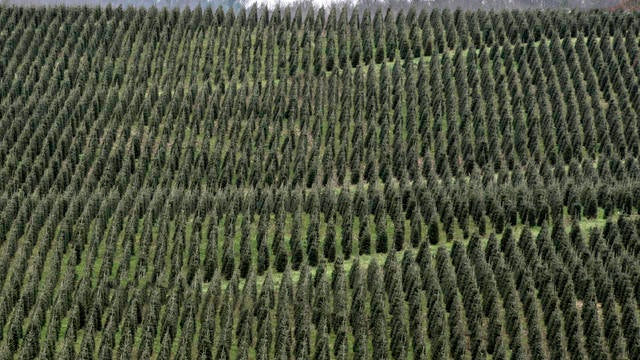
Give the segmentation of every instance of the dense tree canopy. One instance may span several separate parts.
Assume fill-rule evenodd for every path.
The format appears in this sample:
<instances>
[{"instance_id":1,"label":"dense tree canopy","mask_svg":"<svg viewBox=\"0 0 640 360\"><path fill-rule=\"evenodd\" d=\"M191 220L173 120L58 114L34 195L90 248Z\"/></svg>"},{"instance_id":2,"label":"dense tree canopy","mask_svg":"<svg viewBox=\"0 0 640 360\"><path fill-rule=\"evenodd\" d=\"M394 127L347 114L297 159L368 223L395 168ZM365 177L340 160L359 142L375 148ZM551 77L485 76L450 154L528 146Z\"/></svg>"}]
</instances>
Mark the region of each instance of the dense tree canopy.
<instances>
[{"instance_id":1,"label":"dense tree canopy","mask_svg":"<svg viewBox=\"0 0 640 360\"><path fill-rule=\"evenodd\" d=\"M640 17L635 12L485 11L409 9L351 11L337 6L302 11L300 7L248 8L234 12L218 9L31 8L0 6L0 358L90 358L359 359L504 358L633 358L640 353L640 121Z\"/></svg>"}]
</instances>

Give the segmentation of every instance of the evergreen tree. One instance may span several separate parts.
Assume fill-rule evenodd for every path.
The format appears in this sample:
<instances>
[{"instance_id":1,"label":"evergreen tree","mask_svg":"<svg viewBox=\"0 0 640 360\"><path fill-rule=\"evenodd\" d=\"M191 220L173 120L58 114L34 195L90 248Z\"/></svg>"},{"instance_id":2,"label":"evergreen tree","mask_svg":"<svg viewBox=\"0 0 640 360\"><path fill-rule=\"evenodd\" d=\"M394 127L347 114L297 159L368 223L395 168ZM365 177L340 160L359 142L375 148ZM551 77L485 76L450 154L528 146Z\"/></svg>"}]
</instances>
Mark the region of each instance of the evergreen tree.
<instances>
[{"instance_id":1,"label":"evergreen tree","mask_svg":"<svg viewBox=\"0 0 640 360\"><path fill-rule=\"evenodd\" d=\"M369 222L370 222L369 218L370 217L366 216L360 220L360 226L358 240L359 254L362 255L371 253L371 235Z\"/></svg>"},{"instance_id":2,"label":"evergreen tree","mask_svg":"<svg viewBox=\"0 0 640 360\"><path fill-rule=\"evenodd\" d=\"M387 311L386 298L382 278L380 271L375 271L371 284L372 287L371 292L370 316L371 322L372 341L375 345L373 348L373 357L381 359L389 359L389 348L387 334L388 334L386 321Z\"/></svg>"},{"instance_id":3,"label":"evergreen tree","mask_svg":"<svg viewBox=\"0 0 640 360\"><path fill-rule=\"evenodd\" d=\"M235 260L234 241L232 235L227 235L224 242L223 247L222 262L221 267L222 265L222 274L224 275L225 279L230 280L232 276L235 271Z\"/></svg>"},{"instance_id":4,"label":"evergreen tree","mask_svg":"<svg viewBox=\"0 0 640 360\"><path fill-rule=\"evenodd\" d=\"M353 276L352 286L353 290L349 318L350 324L353 330L354 341L353 348L354 357L360 359L364 359L368 358L368 338L369 320L367 316L366 317L365 303L367 296L366 288L361 271L357 265L357 261L352 268ZM371 323L373 327L374 322L372 318Z\"/></svg>"},{"instance_id":5,"label":"evergreen tree","mask_svg":"<svg viewBox=\"0 0 640 360\"><path fill-rule=\"evenodd\" d=\"M304 258L304 253L300 238L302 231L302 224L301 209L297 209L294 211L292 223L290 243L291 253L291 259L292 269L296 270L300 268Z\"/></svg>"},{"instance_id":6,"label":"evergreen tree","mask_svg":"<svg viewBox=\"0 0 640 360\"><path fill-rule=\"evenodd\" d=\"M565 321L565 329L567 337L567 348L571 357L577 359L586 357L584 347L582 331L582 325L575 306L576 302L575 294L573 290L573 284L571 279L567 277L562 293L561 302L561 306Z\"/></svg>"},{"instance_id":7,"label":"evergreen tree","mask_svg":"<svg viewBox=\"0 0 640 360\"><path fill-rule=\"evenodd\" d=\"M329 337L328 330L327 319L326 317L322 317L317 328L316 343L315 347L314 360L326 360L330 359Z\"/></svg>"},{"instance_id":8,"label":"evergreen tree","mask_svg":"<svg viewBox=\"0 0 640 360\"><path fill-rule=\"evenodd\" d=\"M430 244L433 245L437 245L440 241L440 237L439 220L437 216L437 215L431 217L429 224L427 237Z\"/></svg>"},{"instance_id":9,"label":"evergreen tree","mask_svg":"<svg viewBox=\"0 0 640 360\"><path fill-rule=\"evenodd\" d=\"M622 327L627 343L627 350L629 355L636 356L631 354L638 354L640 350L640 324L637 307L631 284L627 280L626 285L624 298L622 306Z\"/></svg>"},{"instance_id":10,"label":"evergreen tree","mask_svg":"<svg viewBox=\"0 0 640 360\"><path fill-rule=\"evenodd\" d=\"M205 272L205 280L210 281L218 267L217 258L218 257L217 252L217 221L215 215L210 220L208 233L207 240L207 246L205 252L204 266Z\"/></svg>"},{"instance_id":11,"label":"evergreen tree","mask_svg":"<svg viewBox=\"0 0 640 360\"><path fill-rule=\"evenodd\" d=\"M390 326L391 334L391 354L394 359L403 359L407 357L409 344L405 320L406 314L405 305L404 307L405 296L402 289L402 282L398 271L391 281L392 282L391 291L389 295L390 303L391 322ZM395 257L392 253L390 256Z\"/></svg>"},{"instance_id":12,"label":"evergreen tree","mask_svg":"<svg viewBox=\"0 0 640 360\"><path fill-rule=\"evenodd\" d=\"M426 327L427 329L425 314L422 306L424 295L422 291L418 290L419 291L413 291L409 293L409 314L412 314L409 322L411 338L412 352L414 359L427 359L427 354L425 333ZM414 269L416 266L414 263Z\"/></svg>"},{"instance_id":13,"label":"evergreen tree","mask_svg":"<svg viewBox=\"0 0 640 360\"><path fill-rule=\"evenodd\" d=\"M250 269L252 261L252 251L249 236L250 236L248 214L244 214L243 218L240 247L240 259L239 270L241 278L246 278Z\"/></svg>"},{"instance_id":14,"label":"evergreen tree","mask_svg":"<svg viewBox=\"0 0 640 360\"><path fill-rule=\"evenodd\" d=\"M376 253L386 253L388 250L388 245L387 222L387 216L384 203L383 201L382 204L378 204L376 212L376 220L375 224L376 234Z\"/></svg>"},{"instance_id":15,"label":"evergreen tree","mask_svg":"<svg viewBox=\"0 0 640 360\"><path fill-rule=\"evenodd\" d=\"M584 325L584 333L586 337L585 345L590 357L594 359L606 359L607 355L604 342L602 336L602 332L598 318L595 290L593 282L589 282L589 284L582 311L582 321Z\"/></svg>"},{"instance_id":16,"label":"evergreen tree","mask_svg":"<svg viewBox=\"0 0 640 360\"><path fill-rule=\"evenodd\" d=\"M290 307L289 303L292 295L289 291L293 290L286 285L290 283L290 268L287 267L283 275L284 278L281 283L278 294L278 301L276 313L275 354L276 358L281 359L287 359L291 357L293 346L293 341L291 331Z\"/></svg>"},{"instance_id":17,"label":"evergreen tree","mask_svg":"<svg viewBox=\"0 0 640 360\"><path fill-rule=\"evenodd\" d=\"M547 341L549 346L551 359L559 359L566 358L564 336L560 310L556 307L551 314L551 316L547 324L548 333L547 336Z\"/></svg>"},{"instance_id":18,"label":"evergreen tree","mask_svg":"<svg viewBox=\"0 0 640 360\"><path fill-rule=\"evenodd\" d=\"M608 290L603 306L603 324L604 326L603 331L608 341L609 352L612 357L621 358L626 358L627 354L625 348L626 343L623 335L618 311L616 308L615 299L612 292Z\"/></svg>"},{"instance_id":19,"label":"evergreen tree","mask_svg":"<svg viewBox=\"0 0 640 360\"><path fill-rule=\"evenodd\" d=\"M345 215L342 217L341 242L342 253L345 259L350 260L353 249L353 216L351 211L351 207L349 206L348 210L345 211Z\"/></svg>"},{"instance_id":20,"label":"evergreen tree","mask_svg":"<svg viewBox=\"0 0 640 360\"><path fill-rule=\"evenodd\" d=\"M502 320L500 316L500 312L498 303L496 301L492 301L490 306L488 318L489 320L487 332L487 351L495 357L500 350L499 347L502 346L502 340L501 336L502 332Z\"/></svg>"},{"instance_id":21,"label":"evergreen tree","mask_svg":"<svg viewBox=\"0 0 640 360\"><path fill-rule=\"evenodd\" d=\"M258 234L258 259L257 270L259 275L261 275L269 268L270 264L270 259L269 248L267 242L266 233L263 232L262 234Z\"/></svg>"},{"instance_id":22,"label":"evergreen tree","mask_svg":"<svg viewBox=\"0 0 640 360\"><path fill-rule=\"evenodd\" d=\"M455 273L448 255L444 247L439 247L436 256L437 270L438 276L444 297L444 300L448 311L451 311L451 307L453 304L454 299L457 295L457 286Z\"/></svg>"},{"instance_id":23,"label":"evergreen tree","mask_svg":"<svg viewBox=\"0 0 640 360\"><path fill-rule=\"evenodd\" d=\"M335 231L335 222L332 216L328 221L323 246L324 257L330 262L334 262L336 257Z\"/></svg>"},{"instance_id":24,"label":"evergreen tree","mask_svg":"<svg viewBox=\"0 0 640 360\"><path fill-rule=\"evenodd\" d=\"M218 337L216 358L223 359L230 359L230 355L232 342L233 312L233 304L232 286L228 285L226 289L220 312L219 325L221 332L220 336Z\"/></svg>"},{"instance_id":25,"label":"evergreen tree","mask_svg":"<svg viewBox=\"0 0 640 360\"><path fill-rule=\"evenodd\" d=\"M398 214L395 218L394 223L394 246L397 251L401 251L404 247L405 237L405 233L404 229L405 225L405 219L403 214L398 210Z\"/></svg>"},{"instance_id":26,"label":"evergreen tree","mask_svg":"<svg viewBox=\"0 0 640 360\"><path fill-rule=\"evenodd\" d=\"M308 261L310 266L314 266L318 265L319 255L319 215L317 208L317 204L314 205L314 212L311 216L309 227L307 229L307 249L306 253Z\"/></svg>"},{"instance_id":27,"label":"evergreen tree","mask_svg":"<svg viewBox=\"0 0 640 360\"><path fill-rule=\"evenodd\" d=\"M343 330L343 326L346 326L348 312L347 295L347 285L341 258L338 258L334 272L334 275L331 286L333 299L333 305L331 321L332 325L331 327L336 334ZM346 342L346 338L340 339ZM343 336L347 336L344 332Z\"/></svg>"},{"instance_id":28,"label":"evergreen tree","mask_svg":"<svg viewBox=\"0 0 640 360\"><path fill-rule=\"evenodd\" d=\"M449 316L450 341L451 345L451 356L455 359L465 359L467 355L467 346L465 334L466 330L463 314L463 310L459 295L455 294Z\"/></svg>"},{"instance_id":29,"label":"evergreen tree","mask_svg":"<svg viewBox=\"0 0 640 360\"><path fill-rule=\"evenodd\" d=\"M445 317L445 308L444 303L442 300L442 296L436 293L436 300L431 304L430 304L428 317L429 335L431 342L431 349L432 359L446 359L450 358L449 351L449 345L448 332Z\"/></svg>"},{"instance_id":30,"label":"evergreen tree","mask_svg":"<svg viewBox=\"0 0 640 360\"><path fill-rule=\"evenodd\" d=\"M310 321L310 309L308 287L309 287L308 278L308 267L305 263L296 287L297 290L295 295L294 310L294 319L295 329L294 333L295 339L295 343L294 356L299 359L305 359L309 357L311 352L310 341L311 334Z\"/></svg>"}]
</instances>

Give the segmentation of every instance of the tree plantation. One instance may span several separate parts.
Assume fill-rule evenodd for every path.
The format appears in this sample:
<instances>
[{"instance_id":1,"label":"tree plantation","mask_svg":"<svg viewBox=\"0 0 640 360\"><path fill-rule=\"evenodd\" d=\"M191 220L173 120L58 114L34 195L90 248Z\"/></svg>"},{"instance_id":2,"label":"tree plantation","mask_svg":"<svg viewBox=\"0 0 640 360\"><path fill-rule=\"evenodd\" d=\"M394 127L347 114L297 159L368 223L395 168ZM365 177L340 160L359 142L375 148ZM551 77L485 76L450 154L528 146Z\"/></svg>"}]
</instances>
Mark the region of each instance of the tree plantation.
<instances>
[{"instance_id":1,"label":"tree plantation","mask_svg":"<svg viewBox=\"0 0 640 360\"><path fill-rule=\"evenodd\" d=\"M0 359L573 359L640 359L640 14L636 12L533 10L485 11L331 7L307 9L296 7L254 7L239 10L59 7L40 8L0 6Z\"/></svg>"}]
</instances>

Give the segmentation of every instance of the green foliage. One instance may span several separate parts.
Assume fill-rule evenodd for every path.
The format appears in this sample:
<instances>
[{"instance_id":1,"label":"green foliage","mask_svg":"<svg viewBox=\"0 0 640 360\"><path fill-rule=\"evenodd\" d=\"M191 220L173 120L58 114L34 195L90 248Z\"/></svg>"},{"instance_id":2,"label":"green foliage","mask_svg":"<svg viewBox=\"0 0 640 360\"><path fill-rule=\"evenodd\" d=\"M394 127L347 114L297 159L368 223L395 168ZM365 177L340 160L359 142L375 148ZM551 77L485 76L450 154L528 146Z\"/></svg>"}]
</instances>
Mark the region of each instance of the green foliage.
<instances>
[{"instance_id":1,"label":"green foliage","mask_svg":"<svg viewBox=\"0 0 640 360\"><path fill-rule=\"evenodd\" d=\"M640 171L638 39L640 25L634 12L577 11L569 12L428 10L415 4L405 9L262 7L243 9L158 9L65 7L47 8L0 7L0 289L0 358L314 359L442 358L625 359L640 353L639 297Z\"/></svg>"}]
</instances>

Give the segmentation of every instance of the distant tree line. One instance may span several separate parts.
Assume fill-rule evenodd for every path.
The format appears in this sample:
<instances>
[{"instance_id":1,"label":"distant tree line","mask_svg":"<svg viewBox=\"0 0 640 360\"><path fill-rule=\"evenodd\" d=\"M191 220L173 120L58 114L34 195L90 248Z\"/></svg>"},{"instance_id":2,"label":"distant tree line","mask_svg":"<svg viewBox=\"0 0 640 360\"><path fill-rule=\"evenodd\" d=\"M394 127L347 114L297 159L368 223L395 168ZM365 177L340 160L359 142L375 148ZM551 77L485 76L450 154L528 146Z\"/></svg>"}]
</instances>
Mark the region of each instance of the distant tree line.
<instances>
[{"instance_id":1,"label":"distant tree line","mask_svg":"<svg viewBox=\"0 0 640 360\"><path fill-rule=\"evenodd\" d=\"M483 0L419 0L415 1L399 0L362 0L352 1L338 0L324 6L347 6L353 9L360 9L390 8L396 10L402 9L407 10L412 7L420 9L460 9L465 10L484 9L488 10L493 9L497 10L504 9L575 9L608 8L618 6L621 1L615 0ZM310 8L322 6L310 0L297 0L291 1L273 0L267 1L237 0L2 0L0 3L7 5L36 6L95 6L132 7L185 8L208 7L238 10L243 7L250 8L254 3L260 6L266 6L272 8L276 6L285 6L300 7L305 11Z\"/></svg>"}]
</instances>

